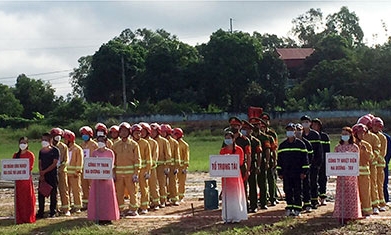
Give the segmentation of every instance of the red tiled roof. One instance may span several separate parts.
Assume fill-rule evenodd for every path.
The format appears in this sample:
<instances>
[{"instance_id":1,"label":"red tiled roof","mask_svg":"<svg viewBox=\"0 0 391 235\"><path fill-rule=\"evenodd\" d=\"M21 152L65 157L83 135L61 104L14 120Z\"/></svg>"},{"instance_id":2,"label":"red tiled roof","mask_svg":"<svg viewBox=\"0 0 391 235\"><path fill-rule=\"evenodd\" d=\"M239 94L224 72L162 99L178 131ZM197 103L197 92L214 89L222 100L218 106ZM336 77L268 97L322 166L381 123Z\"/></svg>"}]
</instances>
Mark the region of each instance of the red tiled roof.
<instances>
[{"instance_id":1,"label":"red tiled roof","mask_svg":"<svg viewBox=\"0 0 391 235\"><path fill-rule=\"evenodd\" d=\"M314 52L314 49L312 48L276 48L277 53L279 54L281 59L284 60L300 59L304 59L309 56Z\"/></svg>"}]
</instances>

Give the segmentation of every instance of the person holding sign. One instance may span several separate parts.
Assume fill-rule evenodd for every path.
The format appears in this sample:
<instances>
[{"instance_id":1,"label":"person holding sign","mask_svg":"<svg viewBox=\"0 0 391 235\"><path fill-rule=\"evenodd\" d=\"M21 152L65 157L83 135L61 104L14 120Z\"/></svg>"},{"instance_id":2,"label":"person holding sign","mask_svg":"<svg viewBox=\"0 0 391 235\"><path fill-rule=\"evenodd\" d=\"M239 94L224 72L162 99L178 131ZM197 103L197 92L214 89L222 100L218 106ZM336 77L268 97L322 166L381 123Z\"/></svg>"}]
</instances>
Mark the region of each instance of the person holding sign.
<instances>
[{"instance_id":1,"label":"person holding sign","mask_svg":"<svg viewBox=\"0 0 391 235\"><path fill-rule=\"evenodd\" d=\"M277 167L276 167L278 174L279 178L283 180L283 188L285 193L287 206L285 208L287 216L299 216L302 209L302 180L306 177L308 177L309 164L308 159L306 146L304 142L299 139L295 136L296 125L290 122L286 127L286 133L287 139L282 142L279 146L278 154Z\"/></svg>"},{"instance_id":2,"label":"person holding sign","mask_svg":"<svg viewBox=\"0 0 391 235\"><path fill-rule=\"evenodd\" d=\"M116 195L115 187L113 179L107 179L109 180L101 179L91 180L91 185L90 192L88 200L88 212L87 216L89 220L98 220L100 224L112 224L111 220L119 220L119 209L117 200ZM101 135L97 137L98 149L92 153L92 157L103 157L112 159L112 164L114 167L114 161L115 157L114 152L110 149L106 147L107 137Z\"/></svg>"},{"instance_id":3,"label":"person holding sign","mask_svg":"<svg viewBox=\"0 0 391 235\"><path fill-rule=\"evenodd\" d=\"M336 191L336 195L335 200L333 217L338 218L341 222L342 220L346 221L358 219L362 217L360 202L358 187L358 181L357 176L337 176ZM359 152L359 148L357 144L354 143L355 139L353 135L353 130L349 127L342 127L341 138L338 145L335 148L334 152Z\"/></svg>"},{"instance_id":4,"label":"person holding sign","mask_svg":"<svg viewBox=\"0 0 391 235\"><path fill-rule=\"evenodd\" d=\"M360 200L361 202L361 208L363 216L369 216L373 213L371 203L370 179L370 167L373 161L373 154L372 147L367 141L363 140L365 132L367 127L361 123L359 124L355 124L352 129L355 138L355 142L358 146L360 150L359 176L358 179Z\"/></svg>"},{"instance_id":5,"label":"person holding sign","mask_svg":"<svg viewBox=\"0 0 391 235\"><path fill-rule=\"evenodd\" d=\"M40 183L44 181L49 184L52 188L50 194L50 212L49 217L55 217L56 213L57 201L57 186L58 182L57 175L57 163L59 159L60 154L58 149L51 146L52 142L52 138L49 132L42 135L42 141L41 143L42 147L39 153L39 167L40 179L39 177ZM38 194L39 208L38 212L36 216L38 218L43 218L44 213L45 201L45 197L40 191Z\"/></svg>"},{"instance_id":6,"label":"person holding sign","mask_svg":"<svg viewBox=\"0 0 391 235\"><path fill-rule=\"evenodd\" d=\"M32 179L31 174L30 175L30 179L26 180L15 180L16 187L15 197L16 224L29 223L33 223L36 221L35 210L35 205L36 201ZM19 159L24 158L29 159L30 169L30 174L33 168L35 157L33 153L28 150L28 141L27 137L21 137L19 140L19 151L13 155L13 159Z\"/></svg>"},{"instance_id":7,"label":"person holding sign","mask_svg":"<svg viewBox=\"0 0 391 235\"><path fill-rule=\"evenodd\" d=\"M222 178L222 218L225 223L234 223L249 219L248 218L247 213L247 201L244 189L243 181L242 177L238 177L234 178ZM224 141L225 147L222 148L220 152L221 155L230 154L239 154L239 161L240 165L244 164L244 153L241 147L236 145L234 139L234 133L230 131L226 131L224 138L225 137Z\"/></svg>"}]
</instances>

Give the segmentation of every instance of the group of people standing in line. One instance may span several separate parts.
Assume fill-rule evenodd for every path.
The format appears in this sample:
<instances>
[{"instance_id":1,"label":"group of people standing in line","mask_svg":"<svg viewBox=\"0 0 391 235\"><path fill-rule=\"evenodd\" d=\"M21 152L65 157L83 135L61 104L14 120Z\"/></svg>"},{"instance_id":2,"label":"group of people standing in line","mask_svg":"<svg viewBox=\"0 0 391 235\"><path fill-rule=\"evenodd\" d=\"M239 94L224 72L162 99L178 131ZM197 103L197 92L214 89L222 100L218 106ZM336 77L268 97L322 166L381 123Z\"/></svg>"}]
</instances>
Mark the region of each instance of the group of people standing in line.
<instances>
[{"instance_id":1,"label":"group of people standing in line","mask_svg":"<svg viewBox=\"0 0 391 235\"><path fill-rule=\"evenodd\" d=\"M277 203L276 196L276 177L282 179L286 202L285 212L286 216L299 216L304 210L307 214L321 206L327 205L327 198L326 153L330 151L330 138L323 130L322 122L319 118L312 119L307 115L302 116L299 123L287 123L286 128L286 139L278 145L277 135L269 127L270 116L264 113L259 117L250 117L248 121L233 117L229 119L230 127L225 130L224 141L220 154L239 154L241 167L241 178L222 178L222 196L223 204L222 216L225 223L237 222L247 219L247 213L253 213L260 209L266 210L268 206L273 206ZM353 127L343 127L339 144L335 147L334 152L359 152L359 176L338 176L333 216L339 219L352 220L386 211L386 204L389 200L387 187L388 183L388 164L391 153L388 149L391 139L383 130L384 124L381 118L369 114L360 118Z\"/></svg>"},{"instance_id":2,"label":"group of people standing in line","mask_svg":"<svg viewBox=\"0 0 391 235\"><path fill-rule=\"evenodd\" d=\"M168 205L178 206L184 197L187 170L189 165L189 146L183 139L184 134L182 128L171 128L170 124L147 123L143 122L132 125L123 121L119 126L114 125L108 129L103 123L97 123L94 130L88 126L81 127L79 131L83 141L80 145L76 143L76 135L72 131L53 128L50 132L42 135L42 147L39 153L39 182L45 182L51 186L49 217L55 217L58 213L69 216L73 213L81 213L82 209L87 209L88 219L97 221L101 224L108 224L125 216L134 216L147 213L151 210L157 210ZM36 202L32 178L28 180L16 180L16 223L33 223L38 218L44 218L45 196L38 189L38 197L39 207L36 214L35 209ZM107 180L91 180L83 178L83 162L86 157L103 157L112 159L113 171L113 179ZM30 172L33 168L35 159L34 154L28 150L28 140L25 136L19 139L19 150L12 158L28 158L30 163ZM61 205L57 211L57 187L60 195ZM125 204L125 199L129 199L129 204Z\"/></svg>"}]
</instances>

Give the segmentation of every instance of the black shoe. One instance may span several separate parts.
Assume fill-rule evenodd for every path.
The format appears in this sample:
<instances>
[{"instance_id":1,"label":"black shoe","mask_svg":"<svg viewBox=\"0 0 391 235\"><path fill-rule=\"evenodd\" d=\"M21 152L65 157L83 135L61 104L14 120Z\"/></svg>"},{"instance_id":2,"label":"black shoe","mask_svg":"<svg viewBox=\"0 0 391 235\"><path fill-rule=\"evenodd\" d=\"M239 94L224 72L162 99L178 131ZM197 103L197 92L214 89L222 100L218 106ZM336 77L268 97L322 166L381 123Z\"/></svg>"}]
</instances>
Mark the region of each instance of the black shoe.
<instances>
[{"instance_id":1,"label":"black shoe","mask_svg":"<svg viewBox=\"0 0 391 235\"><path fill-rule=\"evenodd\" d=\"M36 215L36 219L43 219L44 217L45 216L41 213L37 213Z\"/></svg>"},{"instance_id":2,"label":"black shoe","mask_svg":"<svg viewBox=\"0 0 391 235\"><path fill-rule=\"evenodd\" d=\"M49 216L47 217L51 218L55 218L56 216L56 214L49 214Z\"/></svg>"},{"instance_id":3,"label":"black shoe","mask_svg":"<svg viewBox=\"0 0 391 235\"><path fill-rule=\"evenodd\" d=\"M267 210L269 208L265 205L261 205L261 207L259 207L263 210Z\"/></svg>"},{"instance_id":4,"label":"black shoe","mask_svg":"<svg viewBox=\"0 0 391 235\"><path fill-rule=\"evenodd\" d=\"M312 204L311 207L313 209L317 209L318 207L318 205L316 204Z\"/></svg>"},{"instance_id":5,"label":"black shoe","mask_svg":"<svg viewBox=\"0 0 391 235\"><path fill-rule=\"evenodd\" d=\"M271 207L276 206L276 202L274 201L270 203L270 205Z\"/></svg>"},{"instance_id":6,"label":"black shoe","mask_svg":"<svg viewBox=\"0 0 391 235\"><path fill-rule=\"evenodd\" d=\"M252 208L254 209L250 208L248 211L248 213L255 213L259 210L256 208Z\"/></svg>"}]
</instances>

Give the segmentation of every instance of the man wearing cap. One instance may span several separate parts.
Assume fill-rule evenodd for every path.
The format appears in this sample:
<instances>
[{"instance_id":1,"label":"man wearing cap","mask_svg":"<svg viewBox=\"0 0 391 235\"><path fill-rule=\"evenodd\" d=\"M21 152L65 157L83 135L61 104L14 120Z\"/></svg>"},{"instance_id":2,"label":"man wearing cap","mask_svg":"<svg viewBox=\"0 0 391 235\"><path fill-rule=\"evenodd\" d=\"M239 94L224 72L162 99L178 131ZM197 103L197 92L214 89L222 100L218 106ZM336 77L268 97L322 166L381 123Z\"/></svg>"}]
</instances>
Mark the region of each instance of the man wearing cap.
<instances>
[{"instance_id":1,"label":"man wearing cap","mask_svg":"<svg viewBox=\"0 0 391 235\"><path fill-rule=\"evenodd\" d=\"M326 165L326 156L325 158L326 153L330 152L330 139L328 135L328 134L323 131L323 126L321 120L318 118L314 118L312 121L311 128L313 129L319 133L321 138L322 152L322 156L323 160L319 170L319 175L318 179L319 189L320 205L326 205L326 197L327 199L326 192L327 186Z\"/></svg>"},{"instance_id":2,"label":"man wearing cap","mask_svg":"<svg viewBox=\"0 0 391 235\"><path fill-rule=\"evenodd\" d=\"M249 209L249 213L253 213L257 212L257 182L256 178L259 171L259 167L261 166L261 155L262 151L261 142L256 138L252 135L254 126L246 120L242 120L242 126L241 133L247 137L250 141L251 145L251 160L252 158L250 169L250 175L248 179L249 189L249 196L250 202ZM264 207L267 204L263 204Z\"/></svg>"},{"instance_id":3,"label":"man wearing cap","mask_svg":"<svg viewBox=\"0 0 391 235\"><path fill-rule=\"evenodd\" d=\"M289 123L286 127L286 133L287 139L282 142L279 146L278 154L279 154L277 165L277 169L279 177L283 180L283 186L286 198L287 207L285 208L287 216L291 215L295 216L299 216L302 209L302 181L307 175L309 166L306 147L303 141L295 137L295 133L296 127L294 123Z\"/></svg>"},{"instance_id":4,"label":"man wearing cap","mask_svg":"<svg viewBox=\"0 0 391 235\"><path fill-rule=\"evenodd\" d=\"M305 177L303 180L303 204L304 202L303 208L306 212L310 212L312 211L311 204L311 195L309 177ZM297 124L296 125L296 129L295 134L296 138L300 139L301 140L305 143L307 151L308 158L309 162L311 162L313 158L313 151L311 143L302 136L303 132L303 128L301 124L299 123Z\"/></svg>"},{"instance_id":5,"label":"man wearing cap","mask_svg":"<svg viewBox=\"0 0 391 235\"><path fill-rule=\"evenodd\" d=\"M172 134L173 138L177 140L178 141L181 159L181 165L179 169L178 176L178 193L180 202L183 202L183 200L185 193L185 186L188 168L189 166L189 159L190 155L189 146L187 142L183 139L184 134L182 129L180 128L174 128Z\"/></svg>"},{"instance_id":6,"label":"man wearing cap","mask_svg":"<svg viewBox=\"0 0 391 235\"><path fill-rule=\"evenodd\" d=\"M310 163L310 172L309 172L311 192L311 203L312 209L317 209L319 204L318 197L319 196L318 189L319 188L318 184L319 170L321 165L323 161L323 153L320 136L318 132L310 128L311 124L311 117L305 115L300 118L303 129L303 137L308 140L311 144L314 152L312 161Z\"/></svg>"},{"instance_id":7,"label":"man wearing cap","mask_svg":"<svg viewBox=\"0 0 391 235\"><path fill-rule=\"evenodd\" d=\"M259 199L261 209L267 209L267 187L268 189L267 181L267 172L270 166L269 166L271 155L271 142L274 142L273 137L266 134L261 130L260 125L265 124L260 118L254 117L250 119L250 123L252 123L254 127L254 135L261 143L262 151L262 155L260 160L257 176L257 184L260 190L260 194ZM276 193L273 190L276 185L272 185L273 189L268 188L272 191L273 196Z\"/></svg>"},{"instance_id":8,"label":"man wearing cap","mask_svg":"<svg viewBox=\"0 0 391 235\"><path fill-rule=\"evenodd\" d=\"M235 144L242 148L242 149L244 153L244 164L240 166L242 178L243 180L246 198L247 204L247 208L248 206L248 202L247 197L248 199L247 181L250 174L251 158L251 144L249 139L245 136L240 133L240 131L242 123L240 119L236 117L231 117L229 120L230 130L233 132L235 140ZM223 148L225 146L224 142L223 144Z\"/></svg>"},{"instance_id":9,"label":"man wearing cap","mask_svg":"<svg viewBox=\"0 0 391 235\"><path fill-rule=\"evenodd\" d=\"M277 173L275 168L277 163L278 136L277 133L271 128L270 127L270 115L265 112L261 114L261 120L263 121L261 124L261 131L268 135L274 138L270 140L271 145L271 149L269 166L267 170L267 177L269 192L269 198L270 204L271 206L275 206L278 202L276 198L277 198L277 188L276 183L277 177Z\"/></svg>"}]
</instances>

